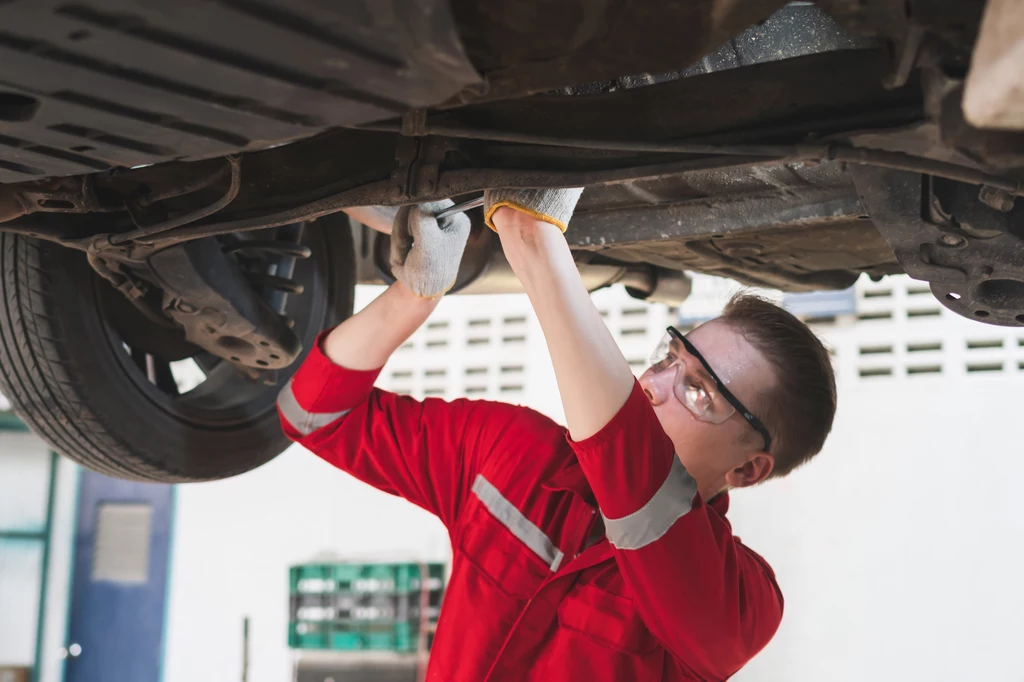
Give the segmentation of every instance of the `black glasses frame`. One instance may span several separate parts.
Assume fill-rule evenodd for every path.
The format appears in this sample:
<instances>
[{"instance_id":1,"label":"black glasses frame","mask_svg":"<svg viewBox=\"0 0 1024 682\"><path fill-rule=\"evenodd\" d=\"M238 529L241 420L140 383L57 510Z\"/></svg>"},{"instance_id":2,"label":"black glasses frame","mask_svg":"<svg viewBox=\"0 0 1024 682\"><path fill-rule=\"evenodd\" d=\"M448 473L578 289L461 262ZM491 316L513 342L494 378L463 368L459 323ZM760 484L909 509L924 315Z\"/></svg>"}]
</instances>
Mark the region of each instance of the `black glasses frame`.
<instances>
[{"instance_id":1,"label":"black glasses frame","mask_svg":"<svg viewBox=\"0 0 1024 682\"><path fill-rule=\"evenodd\" d=\"M695 357L714 380L720 393L748 422L764 439L764 451L769 453L771 444L771 437L767 429L760 420L739 401L727 388L705 359L687 338L675 328L670 326L666 330L671 336L681 342L688 353Z\"/></svg>"}]
</instances>

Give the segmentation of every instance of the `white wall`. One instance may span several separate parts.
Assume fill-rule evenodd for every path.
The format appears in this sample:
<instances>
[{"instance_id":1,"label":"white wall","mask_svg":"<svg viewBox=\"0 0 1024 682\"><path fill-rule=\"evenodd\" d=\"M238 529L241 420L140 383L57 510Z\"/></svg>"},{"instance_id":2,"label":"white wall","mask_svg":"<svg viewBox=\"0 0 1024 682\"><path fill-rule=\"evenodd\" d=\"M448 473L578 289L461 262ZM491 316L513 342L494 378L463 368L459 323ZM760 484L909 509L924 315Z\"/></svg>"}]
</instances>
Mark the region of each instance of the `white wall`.
<instances>
[{"instance_id":1,"label":"white wall","mask_svg":"<svg viewBox=\"0 0 1024 682\"><path fill-rule=\"evenodd\" d=\"M936 379L887 387L854 386L842 391L837 422L829 444L817 460L787 479L735 494L731 518L738 534L773 564L786 598L786 612L780 632L766 650L735 679L746 682L808 680L878 680L943 681L1024 679L1019 648L1024 629L1024 585L1021 581L1024 527L1024 446L1020 423L1024 381L987 376L981 380Z\"/></svg>"}]
</instances>

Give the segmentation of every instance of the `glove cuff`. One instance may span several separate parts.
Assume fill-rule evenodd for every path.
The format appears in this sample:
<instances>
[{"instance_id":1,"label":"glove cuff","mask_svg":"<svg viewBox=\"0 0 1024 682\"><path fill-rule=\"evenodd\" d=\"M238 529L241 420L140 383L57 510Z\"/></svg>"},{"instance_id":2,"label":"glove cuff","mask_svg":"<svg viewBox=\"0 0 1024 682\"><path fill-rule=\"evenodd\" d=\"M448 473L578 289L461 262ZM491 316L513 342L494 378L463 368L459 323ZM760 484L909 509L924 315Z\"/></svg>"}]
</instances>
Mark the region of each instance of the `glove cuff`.
<instances>
[{"instance_id":1,"label":"glove cuff","mask_svg":"<svg viewBox=\"0 0 1024 682\"><path fill-rule=\"evenodd\" d=\"M415 290L408 285L404 285L418 298L424 300L437 300L442 298L452 290L458 280L457 276L451 283L440 292L435 294L429 295L423 294Z\"/></svg>"},{"instance_id":2,"label":"glove cuff","mask_svg":"<svg viewBox=\"0 0 1024 682\"><path fill-rule=\"evenodd\" d=\"M568 221L572 216L577 202L582 192L582 188L575 189L542 190L532 189L498 189L485 191L485 222L490 229L497 231L492 220L493 212L504 206L527 214L536 219L557 226L562 233L566 232Z\"/></svg>"},{"instance_id":3,"label":"glove cuff","mask_svg":"<svg viewBox=\"0 0 1024 682\"><path fill-rule=\"evenodd\" d=\"M492 221L492 216L496 210L502 207L508 207L527 214L538 220L546 222L556 226L564 233L567 229L566 223L552 216L547 215L517 203L511 200L503 200L487 208L485 216L485 223L492 231L498 232Z\"/></svg>"}]
</instances>

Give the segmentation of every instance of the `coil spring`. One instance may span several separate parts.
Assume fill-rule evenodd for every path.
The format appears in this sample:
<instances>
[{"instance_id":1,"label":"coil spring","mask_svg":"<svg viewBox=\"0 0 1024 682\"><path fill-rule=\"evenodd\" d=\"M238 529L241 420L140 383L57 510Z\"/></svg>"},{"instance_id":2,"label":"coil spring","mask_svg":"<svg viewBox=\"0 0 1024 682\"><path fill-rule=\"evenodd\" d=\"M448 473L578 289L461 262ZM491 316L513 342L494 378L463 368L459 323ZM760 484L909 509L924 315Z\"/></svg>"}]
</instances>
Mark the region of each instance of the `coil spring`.
<instances>
[{"instance_id":1,"label":"coil spring","mask_svg":"<svg viewBox=\"0 0 1024 682\"><path fill-rule=\"evenodd\" d=\"M252 256L256 255L276 257L270 259L276 269L274 275L264 271L257 271L247 267L245 274L251 284L272 292L269 303L279 314L283 315L286 298L281 294L303 294L304 286L292 277L296 259L308 259L312 253L309 247L298 243L279 239L280 240L251 240L239 241L224 248L225 254L240 253ZM294 323L291 319L285 318L291 327Z\"/></svg>"}]
</instances>

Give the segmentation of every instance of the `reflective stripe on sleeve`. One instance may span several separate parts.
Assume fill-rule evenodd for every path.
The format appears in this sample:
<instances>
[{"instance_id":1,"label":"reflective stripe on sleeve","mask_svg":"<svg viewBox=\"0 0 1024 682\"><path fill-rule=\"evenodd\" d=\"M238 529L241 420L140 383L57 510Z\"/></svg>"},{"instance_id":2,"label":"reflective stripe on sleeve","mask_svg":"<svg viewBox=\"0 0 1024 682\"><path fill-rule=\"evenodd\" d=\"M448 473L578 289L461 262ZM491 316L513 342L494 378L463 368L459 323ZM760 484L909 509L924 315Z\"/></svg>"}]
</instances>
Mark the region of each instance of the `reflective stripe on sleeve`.
<instances>
[{"instance_id":1,"label":"reflective stripe on sleeve","mask_svg":"<svg viewBox=\"0 0 1024 682\"><path fill-rule=\"evenodd\" d=\"M637 511L627 516L615 519L604 518L606 535L612 545L621 550L634 550L639 549L657 540L667 532L675 522L690 511L697 491L697 484L675 455L670 471L664 482L647 503Z\"/></svg>"},{"instance_id":2,"label":"reflective stripe on sleeve","mask_svg":"<svg viewBox=\"0 0 1024 682\"><path fill-rule=\"evenodd\" d=\"M324 413L319 413L308 411L299 404L294 394L291 380L289 380L277 398L277 404L282 414L292 426L297 431L304 437L328 425L349 413L348 409L336 412Z\"/></svg>"},{"instance_id":3,"label":"reflective stripe on sleeve","mask_svg":"<svg viewBox=\"0 0 1024 682\"><path fill-rule=\"evenodd\" d=\"M495 518L547 564L552 572L557 571L564 555L544 532L529 520L488 481L481 475L477 475L471 490Z\"/></svg>"}]
</instances>

